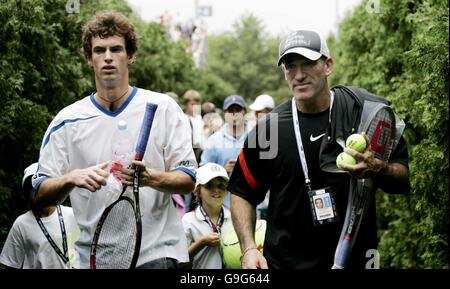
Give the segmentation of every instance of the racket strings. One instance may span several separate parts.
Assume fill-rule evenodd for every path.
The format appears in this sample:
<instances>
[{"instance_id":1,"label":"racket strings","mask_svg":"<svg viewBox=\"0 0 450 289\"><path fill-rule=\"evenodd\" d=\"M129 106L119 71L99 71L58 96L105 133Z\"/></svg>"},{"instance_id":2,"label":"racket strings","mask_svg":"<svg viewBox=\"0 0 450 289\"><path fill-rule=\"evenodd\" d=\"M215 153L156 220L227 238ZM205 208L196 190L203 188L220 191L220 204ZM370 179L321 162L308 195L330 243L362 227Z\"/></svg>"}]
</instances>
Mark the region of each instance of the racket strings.
<instances>
[{"instance_id":1,"label":"racket strings","mask_svg":"<svg viewBox=\"0 0 450 289\"><path fill-rule=\"evenodd\" d=\"M137 230L135 218L129 218L135 215L131 202L127 199L120 201L113 207L104 221L102 228L99 235L98 244L96 254L96 268L121 269L125 269L130 268L135 250Z\"/></svg>"}]
</instances>

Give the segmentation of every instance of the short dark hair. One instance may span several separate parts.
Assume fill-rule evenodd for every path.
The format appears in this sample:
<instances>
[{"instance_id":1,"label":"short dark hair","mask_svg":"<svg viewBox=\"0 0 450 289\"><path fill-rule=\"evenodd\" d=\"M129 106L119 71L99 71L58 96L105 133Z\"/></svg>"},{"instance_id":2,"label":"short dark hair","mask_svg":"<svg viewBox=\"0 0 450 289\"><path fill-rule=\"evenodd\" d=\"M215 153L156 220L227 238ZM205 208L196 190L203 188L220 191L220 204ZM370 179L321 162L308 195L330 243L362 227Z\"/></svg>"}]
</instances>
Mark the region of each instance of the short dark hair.
<instances>
[{"instance_id":1,"label":"short dark hair","mask_svg":"<svg viewBox=\"0 0 450 289\"><path fill-rule=\"evenodd\" d=\"M137 35L134 26L126 16L119 12L111 11L96 12L95 18L87 23L83 26L82 43L83 52L86 59L91 59L92 55L92 38L97 37L104 38L115 35L124 37L125 41L127 55L132 56L137 52Z\"/></svg>"},{"instance_id":2,"label":"short dark hair","mask_svg":"<svg viewBox=\"0 0 450 289\"><path fill-rule=\"evenodd\" d=\"M32 184L32 175L31 175L27 177L26 178L23 183L23 185L21 193L23 198L27 203L27 204L32 205L34 202L34 194Z\"/></svg>"},{"instance_id":3,"label":"short dark hair","mask_svg":"<svg viewBox=\"0 0 450 289\"><path fill-rule=\"evenodd\" d=\"M215 107L214 103L210 102L206 102L201 105L201 116L203 117L205 114L215 112L216 107Z\"/></svg>"},{"instance_id":4,"label":"short dark hair","mask_svg":"<svg viewBox=\"0 0 450 289\"><path fill-rule=\"evenodd\" d=\"M191 90L187 90L183 95L183 100L184 104L188 103L190 101L196 101L200 102L202 98L200 92L196 91L198 90L189 89Z\"/></svg>"}]
</instances>

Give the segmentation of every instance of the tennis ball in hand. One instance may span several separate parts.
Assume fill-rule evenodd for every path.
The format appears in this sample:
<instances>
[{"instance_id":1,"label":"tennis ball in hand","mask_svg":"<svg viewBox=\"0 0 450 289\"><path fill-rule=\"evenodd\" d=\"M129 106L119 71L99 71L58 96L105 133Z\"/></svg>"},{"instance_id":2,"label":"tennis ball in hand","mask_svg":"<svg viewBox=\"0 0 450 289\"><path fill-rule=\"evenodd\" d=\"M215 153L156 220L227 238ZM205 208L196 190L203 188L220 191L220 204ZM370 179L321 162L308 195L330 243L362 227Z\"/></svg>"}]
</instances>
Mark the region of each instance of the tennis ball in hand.
<instances>
[{"instance_id":1,"label":"tennis ball in hand","mask_svg":"<svg viewBox=\"0 0 450 289\"><path fill-rule=\"evenodd\" d=\"M353 134L349 136L346 141L346 146L358 152L362 153L366 149L367 143L363 135L359 134Z\"/></svg>"},{"instance_id":2,"label":"tennis ball in hand","mask_svg":"<svg viewBox=\"0 0 450 289\"><path fill-rule=\"evenodd\" d=\"M343 163L349 164L353 165L356 164L356 159L351 155L345 152L341 152L336 159L336 164L338 168L341 168L340 164Z\"/></svg>"}]
</instances>

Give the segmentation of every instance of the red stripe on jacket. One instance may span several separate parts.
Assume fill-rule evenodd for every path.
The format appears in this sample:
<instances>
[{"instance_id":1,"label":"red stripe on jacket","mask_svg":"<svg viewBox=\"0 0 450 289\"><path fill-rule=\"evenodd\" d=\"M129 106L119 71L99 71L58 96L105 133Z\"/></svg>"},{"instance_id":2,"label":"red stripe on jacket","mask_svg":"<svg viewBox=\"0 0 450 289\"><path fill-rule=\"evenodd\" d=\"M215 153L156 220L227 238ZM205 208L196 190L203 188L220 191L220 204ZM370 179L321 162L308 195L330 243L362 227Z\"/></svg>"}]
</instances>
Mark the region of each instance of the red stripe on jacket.
<instances>
[{"instance_id":1,"label":"red stripe on jacket","mask_svg":"<svg viewBox=\"0 0 450 289\"><path fill-rule=\"evenodd\" d=\"M243 149L241 149L239 156L239 163L240 165L246 180L250 187L254 190L256 190L258 186L258 184L256 180L253 176L248 167L246 163L243 151Z\"/></svg>"}]
</instances>

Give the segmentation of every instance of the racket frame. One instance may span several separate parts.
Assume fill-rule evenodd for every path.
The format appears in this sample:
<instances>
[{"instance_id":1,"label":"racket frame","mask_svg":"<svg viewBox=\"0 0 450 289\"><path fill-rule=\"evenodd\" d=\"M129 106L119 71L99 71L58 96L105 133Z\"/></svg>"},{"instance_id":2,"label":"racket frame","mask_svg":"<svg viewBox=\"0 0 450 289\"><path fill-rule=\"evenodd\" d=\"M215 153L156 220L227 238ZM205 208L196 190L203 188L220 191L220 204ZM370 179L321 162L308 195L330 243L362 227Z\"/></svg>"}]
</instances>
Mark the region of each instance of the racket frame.
<instances>
[{"instance_id":1,"label":"racket frame","mask_svg":"<svg viewBox=\"0 0 450 289\"><path fill-rule=\"evenodd\" d=\"M333 269L344 269L349 258L357 236L362 221L370 203L370 196L373 186L373 180L369 178L361 179L351 178L349 192L350 192L347 206L345 219L335 254ZM377 114L384 110L390 115L391 121L389 122L381 120L376 121L376 127L369 139L369 144L374 152L376 157L384 161L388 160L394 148L396 127L394 111L388 106L377 102L376 107L369 113L366 119L371 120L360 124L360 131L364 131L369 137L369 130L375 123L373 123L376 119ZM389 129L391 138L388 139L384 146L380 146L378 142L383 132L383 128Z\"/></svg>"}]
</instances>

